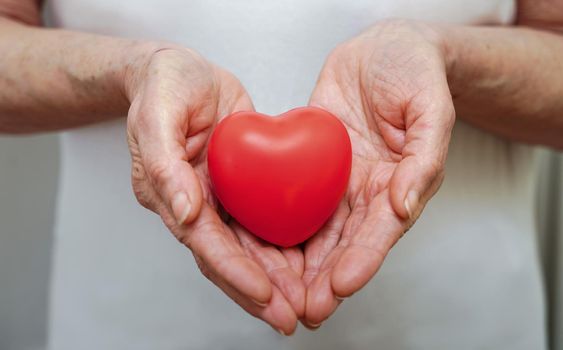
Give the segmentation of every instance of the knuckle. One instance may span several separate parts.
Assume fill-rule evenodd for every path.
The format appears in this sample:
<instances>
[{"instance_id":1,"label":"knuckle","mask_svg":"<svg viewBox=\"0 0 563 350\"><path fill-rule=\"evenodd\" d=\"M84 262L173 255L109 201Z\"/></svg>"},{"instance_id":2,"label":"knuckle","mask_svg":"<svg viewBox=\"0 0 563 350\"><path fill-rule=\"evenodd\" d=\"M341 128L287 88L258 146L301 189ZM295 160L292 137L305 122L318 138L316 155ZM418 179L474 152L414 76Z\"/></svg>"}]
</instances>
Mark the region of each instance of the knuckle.
<instances>
[{"instance_id":1,"label":"knuckle","mask_svg":"<svg viewBox=\"0 0 563 350\"><path fill-rule=\"evenodd\" d=\"M134 184L138 183L142 183L146 180L146 176L143 166L138 163L134 163L132 167L131 178L132 176L132 181Z\"/></svg>"},{"instance_id":2,"label":"knuckle","mask_svg":"<svg viewBox=\"0 0 563 350\"><path fill-rule=\"evenodd\" d=\"M131 171L131 182L133 191L136 198L139 204L145 208L156 212L153 202L153 196L152 190L147 182L146 172L144 168L135 155L133 159Z\"/></svg>"},{"instance_id":3,"label":"knuckle","mask_svg":"<svg viewBox=\"0 0 563 350\"><path fill-rule=\"evenodd\" d=\"M436 193L441 186L444 180L445 176L445 171L441 171L434 179L429 188L429 195L432 196Z\"/></svg>"},{"instance_id":4,"label":"knuckle","mask_svg":"<svg viewBox=\"0 0 563 350\"><path fill-rule=\"evenodd\" d=\"M194 245L192 237L194 235L186 234L175 234L175 236L179 242L192 251L195 252ZM195 253L194 253L194 257L195 255Z\"/></svg>"},{"instance_id":5,"label":"knuckle","mask_svg":"<svg viewBox=\"0 0 563 350\"><path fill-rule=\"evenodd\" d=\"M148 183L144 180L136 178L132 174L132 189L136 199L139 204L143 207L158 214L156 196L154 191Z\"/></svg>"},{"instance_id":6,"label":"knuckle","mask_svg":"<svg viewBox=\"0 0 563 350\"><path fill-rule=\"evenodd\" d=\"M444 107L443 109L444 109L443 115L445 116L445 124L447 132L449 133L453 127L455 123L456 115L455 107L454 106L450 99Z\"/></svg>"},{"instance_id":7,"label":"knuckle","mask_svg":"<svg viewBox=\"0 0 563 350\"><path fill-rule=\"evenodd\" d=\"M163 188L167 182L169 182L172 177L172 172L167 162L162 160L158 160L151 162L149 162L147 166L148 170L148 175L153 185L157 188Z\"/></svg>"},{"instance_id":8,"label":"knuckle","mask_svg":"<svg viewBox=\"0 0 563 350\"><path fill-rule=\"evenodd\" d=\"M136 198L139 204L145 208L150 210L154 210L154 209L151 202L150 197L147 193L147 191L142 187L145 187L141 184L133 182L133 191Z\"/></svg>"},{"instance_id":9,"label":"knuckle","mask_svg":"<svg viewBox=\"0 0 563 350\"><path fill-rule=\"evenodd\" d=\"M133 183L141 183L145 181L146 179L146 173L143 165L141 159L140 155L138 151L132 151L131 154L132 154L132 158L131 175Z\"/></svg>"},{"instance_id":10,"label":"knuckle","mask_svg":"<svg viewBox=\"0 0 563 350\"><path fill-rule=\"evenodd\" d=\"M195 254L194 253L194 258L198 267L198 268L204 277L211 281L212 281L212 277L213 275L211 271L203 261L203 259L197 255Z\"/></svg>"},{"instance_id":11,"label":"knuckle","mask_svg":"<svg viewBox=\"0 0 563 350\"><path fill-rule=\"evenodd\" d=\"M445 173L444 169L441 169L438 173L436 177L435 176L435 181L438 185L439 186L443 181L445 177Z\"/></svg>"},{"instance_id":12,"label":"knuckle","mask_svg":"<svg viewBox=\"0 0 563 350\"><path fill-rule=\"evenodd\" d=\"M442 160L435 158L430 160L429 160L426 165L426 169L427 169L426 173L430 180L433 180L439 178L444 172L444 165Z\"/></svg>"}]
</instances>

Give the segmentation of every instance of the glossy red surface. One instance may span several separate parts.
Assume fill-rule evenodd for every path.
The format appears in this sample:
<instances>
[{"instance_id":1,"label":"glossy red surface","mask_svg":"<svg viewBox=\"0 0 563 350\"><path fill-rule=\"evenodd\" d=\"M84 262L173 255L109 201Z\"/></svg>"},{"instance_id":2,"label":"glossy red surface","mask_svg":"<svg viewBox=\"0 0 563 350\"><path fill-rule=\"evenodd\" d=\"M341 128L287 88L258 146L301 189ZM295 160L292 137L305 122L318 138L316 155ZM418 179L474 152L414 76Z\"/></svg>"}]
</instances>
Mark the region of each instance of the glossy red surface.
<instances>
[{"instance_id":1,"label":"glossy red surface","mask_svg":"<svg viewBox=\"0 0 563 350\"><path fill-rule=\"evenodd\" d=\"M296 245L306 240L318 231L335 210L346 190L351 168L352 155L350 139L344 126L335 116L319 108L305 107L291 110L277 117L272 117L254 112L239 112L226 117L214 130L208 148L208 161L209 173L215 194L229 214L255 235L271 243L285 247Z\"/></svg>"}]
</instances>

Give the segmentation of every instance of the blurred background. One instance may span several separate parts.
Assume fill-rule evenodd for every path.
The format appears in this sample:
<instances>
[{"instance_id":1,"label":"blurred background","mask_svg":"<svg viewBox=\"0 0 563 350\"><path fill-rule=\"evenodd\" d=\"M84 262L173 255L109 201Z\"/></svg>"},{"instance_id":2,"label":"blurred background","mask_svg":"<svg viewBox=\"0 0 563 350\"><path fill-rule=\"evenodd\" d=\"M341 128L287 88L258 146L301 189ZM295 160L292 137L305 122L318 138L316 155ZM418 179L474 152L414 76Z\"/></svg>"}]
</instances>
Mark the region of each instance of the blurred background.
<instances>
[{"instance_id":1,"label":"blurred background","mask_svg":"<svg viewBox=\"0 0 563 350\"><path fill-rule=\"evenodd\" d=\"M46 334L46 322L50 268L50 259L59 161L58 154L58 138L53 134L28 137L0 137L0 350L35 350L44 349Z\"/></svg>"},{"instance_id":2,"label":"blurred background","mask_svg":"<svg viewBox=\"0 0 563 350\"><path fill-rule=\"evenodd\" d=\"M51 254L59 161L58 152L58 140L55 134L26 137L0 137L0 350L44 350L45 342ZM563 349L563 262L563 226L560 221L563 214L562 156L549 151L543 151L538 194L538 224L541 234L540 239L545 266L546 293L551 303L548 310L552 349Z\"/></svg>"}]
</instances>

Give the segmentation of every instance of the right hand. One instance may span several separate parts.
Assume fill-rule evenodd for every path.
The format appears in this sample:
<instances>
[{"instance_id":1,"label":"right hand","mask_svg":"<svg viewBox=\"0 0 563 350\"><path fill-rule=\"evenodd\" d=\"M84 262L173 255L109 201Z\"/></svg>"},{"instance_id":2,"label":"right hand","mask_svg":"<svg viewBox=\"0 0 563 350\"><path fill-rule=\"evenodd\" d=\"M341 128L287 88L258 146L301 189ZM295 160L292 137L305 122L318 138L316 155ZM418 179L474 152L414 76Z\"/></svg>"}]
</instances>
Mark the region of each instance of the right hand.
<instances>
[{"instance_id":1,"label":"right hand","mask_svg":"<svg viewBox=\"0 0 563 350\"><path fill-rule=\"evenodd\" d=\"M326 225L305 244L305 267L304 280L307 287L306 313L303 324L316 328L333 313L344 298L349 297L365 286L380 268L389 251L418 218L426 204L439 188L445 173L445 164L455 112L447 80L445 59L441 34L431 25L420 22L401 20L386 20L378 23L359 35L338 46L326 60L310 100L311 105L325 109L338 116L347 129L352 143L353 158L349 184L340 206Z\"/></svg>"},{"instance_id":2,"label":"right hand","mask_svg":"<svg viewBox=\"0 0 563 350\"><path fill-rule=\"evenodd\" d=\"M202 273L249 313L265 321L282 334L294 333L299 317L303 316L305 307L305 288L301 280L304 263L302 251L296 248L280 250L257 239L235 223L228 225L218 215L218 202L211 192L207 168L207 144L213 128L221 118L240 110L253 110L252 102L239 81L231 74L210 63L198 54L185 48L172 47L153 49L136 63L130 66L124 76L126 94L131 104L127 121L128 142L132 159L132 183L135 195L142 205L158 214L176 238L191 250Z\"/></svg>"}]
</instances>

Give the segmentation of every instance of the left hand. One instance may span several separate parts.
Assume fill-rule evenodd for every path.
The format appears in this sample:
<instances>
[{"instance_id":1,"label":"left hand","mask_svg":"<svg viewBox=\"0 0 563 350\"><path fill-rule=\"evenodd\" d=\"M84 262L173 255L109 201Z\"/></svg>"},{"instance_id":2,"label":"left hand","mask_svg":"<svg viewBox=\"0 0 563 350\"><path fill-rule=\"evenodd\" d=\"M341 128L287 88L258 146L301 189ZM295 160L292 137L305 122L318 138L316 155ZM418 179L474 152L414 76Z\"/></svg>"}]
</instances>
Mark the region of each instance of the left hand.
<instances>
[{"instance_id":1,"label":"left hand","mask_svg":"<svg viewBox=\"0 0 563 350\"><path fill-rule=\"evenodd\" d=\"M445 53L438 34L429 26L416 22L392 20L376 25L357 37L340 45L328 57L310 101L310 105L321 107L338 116L347 128L352 142L353 167L347 192L333 218L305 246L305 270L303 278L307 286L306 312L303 323L310 328L316 328L332 314L343 298L349 297L364 286L378 270L390 249L417 219L427 202L437 191L443 178L446 157L455 114L446 74Z\"/></svg>"},{"instance_id":2,"label":"left hand","mask_svg":"<svg viewBox=\"0 0 563 350\"><path fill-rule=\"evenodd\" d=\"M140 60L126 69L127 95L132 104L127 119L128 140L132 159L132 185L138 201L147 208L159 214L166 225L178 240L190 249L202 273L248 313L265 321L282 334L294 333L298 318L304 314L305 288L301 279L303 264L303 254L297 247L279 250L258 240L233 222L229 225L220 218L218 201L212 193L207 167L207 146L209 137L216 124L225 116L239 110L254 110L250 98L237 78L227 71L211 63L195 51L174 45L147 43L138 47Z\"/></svg>"}]
</instances>

